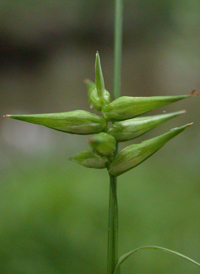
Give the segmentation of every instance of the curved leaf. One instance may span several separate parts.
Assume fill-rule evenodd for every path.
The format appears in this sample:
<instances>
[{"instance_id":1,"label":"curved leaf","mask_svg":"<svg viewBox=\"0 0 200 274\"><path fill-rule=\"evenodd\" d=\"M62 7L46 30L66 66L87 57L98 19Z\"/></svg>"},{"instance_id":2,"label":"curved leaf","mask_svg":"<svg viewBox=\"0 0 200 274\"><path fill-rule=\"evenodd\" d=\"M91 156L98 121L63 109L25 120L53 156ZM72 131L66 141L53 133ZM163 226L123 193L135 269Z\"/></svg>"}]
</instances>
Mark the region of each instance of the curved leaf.
<instances>
[{"instance_id":1,"label":"curved leaf","mask_svg":"<svg viewBox=\"0 0 200 274\"><path fill-rule=\"evenodd\" d=\"M119 259L114 272L113 274L116 274L117 270L122 263L133 254L140 250L150 249L159 250L165 252L170 253L174 255L178 256L196 265L200 267L200 263L199 263L192 259L182 254L172 250L165 248L157 246L144 246L139 248L138 248L131 251L121 256Z\"/></svg>"}]
</instances>

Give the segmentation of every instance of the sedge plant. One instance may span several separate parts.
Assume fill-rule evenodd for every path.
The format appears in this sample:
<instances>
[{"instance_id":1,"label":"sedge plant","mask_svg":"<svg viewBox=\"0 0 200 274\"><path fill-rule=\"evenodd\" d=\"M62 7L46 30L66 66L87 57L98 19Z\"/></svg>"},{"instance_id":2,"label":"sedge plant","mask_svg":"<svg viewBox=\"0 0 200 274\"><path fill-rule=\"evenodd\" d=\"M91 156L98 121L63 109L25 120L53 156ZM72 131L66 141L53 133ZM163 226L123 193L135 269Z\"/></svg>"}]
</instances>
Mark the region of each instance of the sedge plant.
<instances>
[{"instance_id":1,"label":"sedge plant","mask_svg":"<svg viewBox=\"0 0 200 274\"><path fill-rule=\"evenodd\" d=\"M6 117L15 119L48 127L52 129L72 134L85 135L91 135L88 140L89 144L89 148L81 152L70 158L70 160L89 168L102 169L107 169L110 180L109 209L108 232L107 265L107 274L120 274L120 265L129 257L136 252L146 249L153 249L171 253L189 261L200 267L199 263L184 255L163 247L153 246L144 246L134 249L118 258L118 214L117 191L117 177L135 167L150 157L170 140L192 125L191 123L173 129L159 136L144 141L140 143L130 145L118 152L118 143L132 140L144 134L163 123L186 112L184 110L166 114L138 117L139 116L157 108L198 95L194 91L187 95L171 96L163 96L141 97L120 96L121 84L121 68L122 42L123 0L115 0L115 22L114 55L114 77L113 98L112 102L110 92L105 87L99 52L96 53L95 68L95 83L86 78L87 94L90 107L99 112L100 115L83 110L77 110L59 113L22 115L3 115Z\"/></svg>"}]
</instances>

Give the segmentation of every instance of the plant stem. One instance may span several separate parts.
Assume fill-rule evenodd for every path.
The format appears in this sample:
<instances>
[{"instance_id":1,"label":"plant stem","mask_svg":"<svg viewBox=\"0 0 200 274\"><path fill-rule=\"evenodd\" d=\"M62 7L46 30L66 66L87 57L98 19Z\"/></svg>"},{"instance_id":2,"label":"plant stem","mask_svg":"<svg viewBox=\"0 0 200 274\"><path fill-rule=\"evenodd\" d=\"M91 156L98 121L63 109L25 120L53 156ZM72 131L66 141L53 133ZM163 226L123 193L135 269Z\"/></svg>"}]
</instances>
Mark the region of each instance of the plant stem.
<instances>
[{"instance_id":1,"label":"plant stem","mask_svg":"<svg viewBox=\"0 0 200 274\"><path fill-rule=\"evenodd\" d=\"M122 38L123 28L122 30L123 24L123 0L115 0L115 21L114 40L114 81L113 98L115 99L119 97L120 97L121 83L121 70L122 50Z\"/></svg>"},{"instance_id":2,"label":"plant stem","mask_svg":"<svg viewBox=\"0 0 200 274\"><path fill-rule=\"evenodd\" d=\"M113 274L118 261L118 214L117 191L117 178L110 174L109 173L110 178L110 182L109 205L109 211L108 234L108 241L107 262L107 274ZM113 98L115 99L120 96L121 84L121 68L122 46L122 40L123 6L123 0L115 0L115 19L114 42L114 79ZM118 268L116 274L120 274L120 268ZM117 154L118 148L117 144L115 155Z\"/></svg>"},{"instance_id":3,"label":"plant stem","mask_svg":"<svg viewBox=\"0 0 200 274\"><path fill-rule=\"evenodd\" d=\"M109 199L109 213L108 232L108 266L107 273L109 274L113 274L115 268L118 261L118 213L117 194L117 178L110 174L110 192ZM117 272L120 273L120 271Z\"/></svg>"}]
</instances>

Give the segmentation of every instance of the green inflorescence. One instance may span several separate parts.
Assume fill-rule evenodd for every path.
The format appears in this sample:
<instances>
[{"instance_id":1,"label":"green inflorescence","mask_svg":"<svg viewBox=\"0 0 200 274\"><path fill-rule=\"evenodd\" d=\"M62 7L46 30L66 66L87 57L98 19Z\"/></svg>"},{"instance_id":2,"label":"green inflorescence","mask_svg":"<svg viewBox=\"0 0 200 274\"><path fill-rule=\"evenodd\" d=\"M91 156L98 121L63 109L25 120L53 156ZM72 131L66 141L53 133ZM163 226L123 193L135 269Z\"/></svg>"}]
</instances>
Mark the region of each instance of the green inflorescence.
<instances>
[{"instance_id":1,"label":"green inflorescence","mask_svg":"<svg viewBox=\"0 0 200 274\"><path fill-rule=\"evenodd\" d=\"M172 130L162 135L145 141L139 144L135 144L128 146L115 155L116 145L119 142L124 142L138 137L142 135L168 120L186 112L184 110L172 113L142 117L137 117L152 110L195 95L195 93L177 96L165 96L137 97L123 96L116 99L111 102L110 94L105 88L99 53L97 51L95 66L95 83L89 80L85 80L87 87L88 100L91 108L101 112L104 115L99 115L83 110L77 110L68 112L44 114L18 115L4 115L7 117L45 126L63 132L74 134L84 135L97 134L89 137L89 149L78 154L69 159L88 168L107 168L110 174L114 176L118 176L140 164L162 147L166 143L193 123L186 125ZM112 124L108 126L108 122L112 122Z\"/></svg>"}]
</instances>

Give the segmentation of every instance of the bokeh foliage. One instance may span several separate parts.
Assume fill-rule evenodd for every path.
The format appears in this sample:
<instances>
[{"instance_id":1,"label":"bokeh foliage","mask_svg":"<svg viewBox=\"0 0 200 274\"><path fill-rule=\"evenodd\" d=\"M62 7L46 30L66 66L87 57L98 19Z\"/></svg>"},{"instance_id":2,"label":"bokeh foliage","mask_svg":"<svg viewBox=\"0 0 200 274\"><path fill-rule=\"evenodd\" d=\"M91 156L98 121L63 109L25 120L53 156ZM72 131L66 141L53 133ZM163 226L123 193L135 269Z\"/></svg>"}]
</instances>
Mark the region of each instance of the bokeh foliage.
<instances>
[{"instance_id":1,"label":"bokeh foliage","mask_svg":"<svg viewBox=\"0 0 200 274\"><path fill-rule=\"evenodd\" d=\"M63 157L58 159L52 154L50 158L20 158L2 173L3 179L0 202L1 206L1 261L0 265L1 273L86 273L100 273L105 272L106 262L108 177L105 171L85 169L70 162ZM193 257L197 260L200 253L198 243L200 239L199 230L200 205L199 200L199 183L198 172L192 164L186 164L181 155L177 153L176 159L169 159L170 155L166 151L153 157L154 161L148 161L128 174L121 177L118 185L120 213L120 249L122 253L145 244L155 244L175 249ZM134 269L141 273L196 273L197 269L189 263L177 259L170 255L160 253L156 251L144 251L135 255L122 266L122 271L127 274Z\"/></svg>"},{"instance_id":2,"label":"bokeh foliage","mask_svg":"<svg viewBox=\"0 0 200 274\"><path fill-rule=\"evenodd\" d=\"M4 274L46 274L105 273L106 265L107 220L108 200L108 179L106 171L88 170L66 160L79 151L82 147L87 148L87 139L70 136L57 132L50 134L50 129L40 129L36 126L21 125L15 121L1 121L0 154L1 171L0 213L0 272ZM71 1L10 1L0 1L1 47L0 101L2 113L19 111L34 113L66 111L83 108L87 110L86 90L82 82L85 77L93 78L95 51L100 51L105 77L106 87L112 91L113 17L114 13L112 1L81 0ZM200 254L199 241L200 212L199 139L199 98L167 108L163 108L161 113L186 108L187 113L183 120L179 119L148 134L148 138L161 134L172 127L188 122L194 121L194 125L186 132L172 141L156 155L129 173L121 176L118 186L120 214L119 241L121 254L142 245L160 245L183 253L199 261ZM187 94L195 87L199 90L199 61L200 5L198 1L149 1L125 1L124 44L122 90L123 95L139 96ZM153 251L143 251L130 258L122 267L123 273L172 274L197 273L197 267L172 256Z\"/></svg>"}]
</instances>

